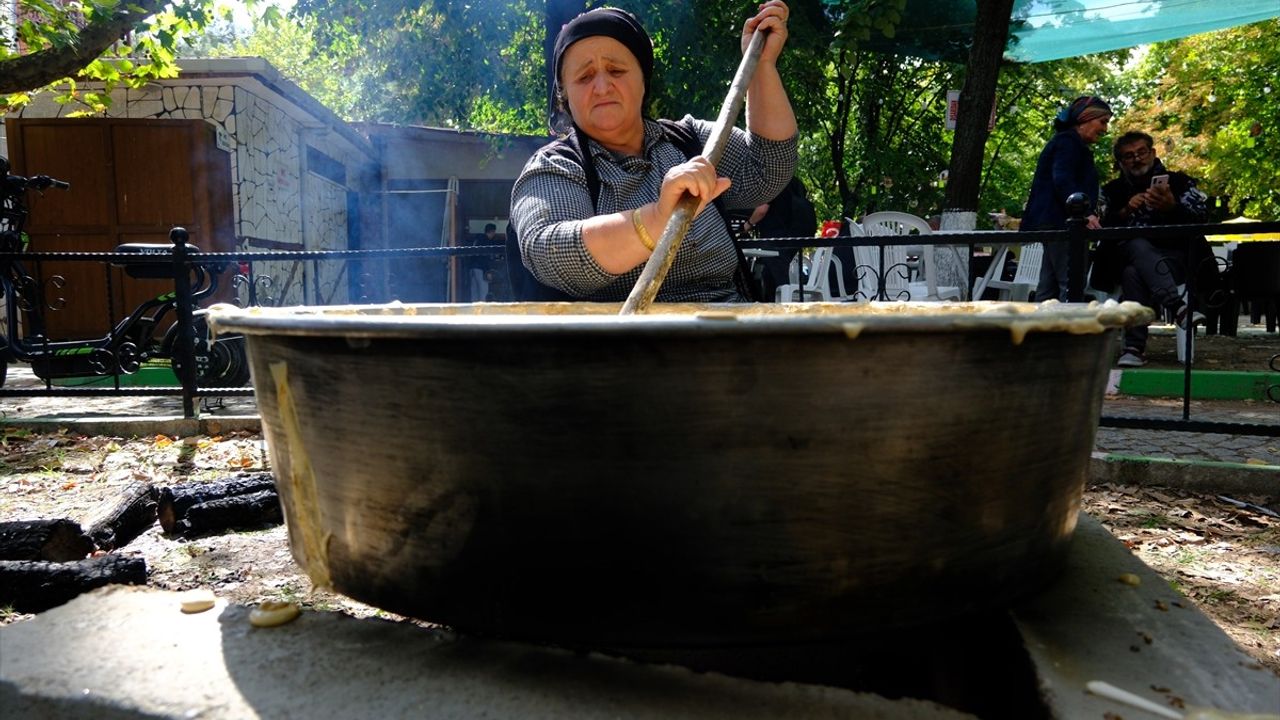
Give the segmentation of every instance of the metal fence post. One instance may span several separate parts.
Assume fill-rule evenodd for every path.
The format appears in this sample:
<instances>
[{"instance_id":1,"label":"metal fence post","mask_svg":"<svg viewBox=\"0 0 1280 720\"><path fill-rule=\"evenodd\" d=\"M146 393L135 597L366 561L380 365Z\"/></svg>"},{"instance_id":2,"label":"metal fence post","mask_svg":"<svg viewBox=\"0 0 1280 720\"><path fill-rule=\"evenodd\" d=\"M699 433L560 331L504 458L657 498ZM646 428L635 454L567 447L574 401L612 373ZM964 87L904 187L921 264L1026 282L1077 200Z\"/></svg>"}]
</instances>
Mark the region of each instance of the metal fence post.
<instances>
[{"instance_id":1,"label":"metal fence post","mask_svg":"<svg viewBox=\"0 0 1280 720\"><path fill-rule=\"evenodd\" d=\"M172 256L178 329L173 358L181 360L174 369L183 386L183 412L185 418L194 418L196 414L194 399L198 375L195 364L193 318L194 311L188 263L188 233L183 227L174 227L170 232L170 239L174 246Z\"/></svg>"},{"instance_id":2,"label":"metal fence post","mask_svg":"<svg viewBox=\"0 0 1280 720\"><path fill-rule=\"evenodd\" d=\"M1068 302L1083 302L1088 262L1087 222L1086 215L1091 210L1089 201L1083 193L1074 193L1066 201L1067 227L1070 237L1068 244Z\"/></svg>"}]
</instances>

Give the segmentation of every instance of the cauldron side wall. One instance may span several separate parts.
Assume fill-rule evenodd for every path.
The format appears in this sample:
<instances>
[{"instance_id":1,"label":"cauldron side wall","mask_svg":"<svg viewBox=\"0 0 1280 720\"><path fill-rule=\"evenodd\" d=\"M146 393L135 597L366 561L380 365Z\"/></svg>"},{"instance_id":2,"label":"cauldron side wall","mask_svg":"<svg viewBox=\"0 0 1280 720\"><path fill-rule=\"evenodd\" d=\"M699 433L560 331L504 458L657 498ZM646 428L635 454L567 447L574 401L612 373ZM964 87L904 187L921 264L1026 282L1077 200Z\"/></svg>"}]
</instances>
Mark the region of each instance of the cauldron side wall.
<instances>
[{"instance_id":1,"label":"cauldron side wall","mask_svg":"<svg viewBox=\"0 0 1280 720\"><path fill-rule=\"evenodd\" d=\"M304 565L324 561L338 591L386 609L475 631L534 639L631 644L774 642L843 634L1004 603L1051 580L1074 527L1099 410L1111 335L1032 334L1015 347L1004 332L865 335L853 341L826 336L669 338L616 336L548 339L472 338L462 341L377 340L359 349L341 339L250 337L253 371L274 466L282 476L292 472L291 455L305 453L316 473L316 514L326 539L324 559L308 555L299 540L297 500L281 482L295 557ZM285 362L304 447L290 447L284 437L268 365Z\"/></svg>"}]
</instances>

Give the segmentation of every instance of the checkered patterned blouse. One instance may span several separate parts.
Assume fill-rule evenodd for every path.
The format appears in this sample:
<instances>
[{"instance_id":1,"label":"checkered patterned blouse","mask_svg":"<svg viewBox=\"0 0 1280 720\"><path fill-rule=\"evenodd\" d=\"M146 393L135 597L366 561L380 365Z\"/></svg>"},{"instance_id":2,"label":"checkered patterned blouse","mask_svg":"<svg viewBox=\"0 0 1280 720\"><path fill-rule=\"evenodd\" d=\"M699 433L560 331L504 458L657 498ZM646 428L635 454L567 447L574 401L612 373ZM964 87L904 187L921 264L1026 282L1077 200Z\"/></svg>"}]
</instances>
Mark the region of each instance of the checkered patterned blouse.
<instances>
[{"instance_id":1,"label":"checkered patterned blouse","mask_svg":"<svg viewBox=\"0 0 1280 720\"><path fill-rule=\"evenodd\" d=\"M662 180L669 169L687 161L682 151L668 140L658 122L645 119L644 157L615 154L593 140L588 141L600 182L598 208L593 208L583 168L573 161L538 150L528 162L513 187L511 217L519 236L522 261L540 282L580 298L597 301L622 301L628 296L643 268L643 263L619 276L602 270L583 245L581 221L595 215L625 211L657 200ZM662 302L745 302L733 282L738 258L723 220L714 206L709 206L695 220L656 299ZM796 138L775 142L735 127L716 171L733 182L723 197L726 209L751 208L776 197L793 175L797 154ZM694 128L705 144L714 124L687 116L681 122Z\"/></svg>"}]
</instances>

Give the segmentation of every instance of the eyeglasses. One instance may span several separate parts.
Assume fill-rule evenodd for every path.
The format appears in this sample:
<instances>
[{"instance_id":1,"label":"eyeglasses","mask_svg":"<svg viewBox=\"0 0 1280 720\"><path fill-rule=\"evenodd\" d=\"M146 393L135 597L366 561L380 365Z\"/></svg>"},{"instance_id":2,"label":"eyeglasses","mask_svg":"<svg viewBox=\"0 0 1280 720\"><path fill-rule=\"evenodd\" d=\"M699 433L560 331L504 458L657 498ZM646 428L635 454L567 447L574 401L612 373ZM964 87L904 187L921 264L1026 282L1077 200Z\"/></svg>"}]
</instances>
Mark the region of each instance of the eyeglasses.
<instances>
[{"instance_id":1,"label":"eyeglasses","mask_svg":"<svg viewBox=\"0 0 1280 720\"><path fill-rule=\"evenodd\" d=\"M1118 155L1119 160L1126 162L1137 160L1141 160L1151 155L1152 151L1149 149L1144 148L1139 150L1123 153Z\"/></svg>"}]
</instances>

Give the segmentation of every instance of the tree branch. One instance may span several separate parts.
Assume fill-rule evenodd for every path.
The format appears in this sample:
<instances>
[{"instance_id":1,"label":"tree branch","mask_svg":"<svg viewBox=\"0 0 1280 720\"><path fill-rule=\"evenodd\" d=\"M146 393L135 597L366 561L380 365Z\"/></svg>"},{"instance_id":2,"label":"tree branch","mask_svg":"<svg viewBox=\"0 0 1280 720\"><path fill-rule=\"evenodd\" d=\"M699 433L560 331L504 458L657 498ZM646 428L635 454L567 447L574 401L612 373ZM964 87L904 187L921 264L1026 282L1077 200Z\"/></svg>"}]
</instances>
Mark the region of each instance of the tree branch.
<instances>
[{"instance_id":1,"label":"tree branch","mask_svg":"<svg viewBox=\"0 0 1280 720\"><path fill-rule=\"evenodd\" d=\"M95 60L112 45L164 7L166 0L135 0L127 4L121 3L119 11L94 21L81 30L75 43L60 47L53 47L0 62L0 94L23 92L40 88L60 79L71 76Z\"/></svg>"}]
</instances>

